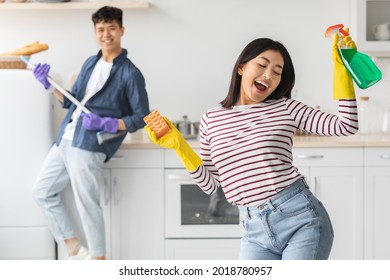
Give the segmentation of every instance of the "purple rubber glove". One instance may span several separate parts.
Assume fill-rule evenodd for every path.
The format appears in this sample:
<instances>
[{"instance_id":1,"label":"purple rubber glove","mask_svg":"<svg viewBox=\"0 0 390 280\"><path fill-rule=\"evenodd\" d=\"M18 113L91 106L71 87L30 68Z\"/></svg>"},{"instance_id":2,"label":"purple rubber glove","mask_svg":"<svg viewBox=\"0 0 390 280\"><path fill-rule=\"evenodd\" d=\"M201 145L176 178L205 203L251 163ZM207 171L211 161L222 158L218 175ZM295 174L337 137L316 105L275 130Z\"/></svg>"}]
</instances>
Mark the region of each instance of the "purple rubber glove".
<instances>
[{"instance_id":1,"label":"purple rubber glove","mask_svg":"<svg viewBox=\"0 0 390 280\"><path fill-rule=\"evenodd\" d=\"M45 89L49 89L51 85L47 79L50 68L50 65L46 64L42 64L38 63L34 68L33 72L36 79L44 85Z\"/></svg>"},{"instance_id":2,"label":"purple rubber glove","mask_svg":"<svg viewBox=\"0 0 390 280\"><path fill-rule=\"evenodd\" d=\"M83 117L83 121L82 125L84 129L91 131L104 131L110 133L116 133L118 129L118 119L109 117L100 117L93 113L89 113L91 114L82 114L81 116Z\"/></svg>"}]
</instances>

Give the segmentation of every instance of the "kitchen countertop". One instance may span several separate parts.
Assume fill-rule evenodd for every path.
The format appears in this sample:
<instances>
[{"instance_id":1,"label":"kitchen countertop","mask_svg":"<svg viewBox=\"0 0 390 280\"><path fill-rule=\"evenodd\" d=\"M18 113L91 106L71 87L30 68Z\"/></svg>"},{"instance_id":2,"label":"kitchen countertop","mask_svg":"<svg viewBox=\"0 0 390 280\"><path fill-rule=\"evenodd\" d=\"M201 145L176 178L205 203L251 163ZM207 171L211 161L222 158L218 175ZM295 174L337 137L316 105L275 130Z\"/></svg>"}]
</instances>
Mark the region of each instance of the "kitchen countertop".
<instances>
[{"instance_id":1,"label":"kitchen countertop","mask_svg":"<svg viewBox=\"0 0 390 280\"><path fill-rule=\"evenodd\" d=\"M354 135L352 136L341 137L311 136L296 136L294 139L294 147L303 147L301 148L310 147L346 147L390 147L390 135L368 135L364 136L360 135Z\"/></svg>"},{"instance_id":2,"label":"kitchen countertop","mask_svg":"<svg viewBox=\"0 0 390 280\"><path fill-rule=\"evenodd\" d=\"M368 135L366 136L356 135L344 137L339 137L331 136L333 137L317 136L298 136L294 137L294 143L293 147L300 148L321 148L344 147L390 147L390 135L381 135ZM143 137L133 137L134 139L130 136L126 138L121 146L121 149L160 149L161 147L150 142L146 135L143 135ZM191 147L195 149L199 148L199 140L194 140L190 139L192 140L187 140Z\"/></svg>"}]
</instances>

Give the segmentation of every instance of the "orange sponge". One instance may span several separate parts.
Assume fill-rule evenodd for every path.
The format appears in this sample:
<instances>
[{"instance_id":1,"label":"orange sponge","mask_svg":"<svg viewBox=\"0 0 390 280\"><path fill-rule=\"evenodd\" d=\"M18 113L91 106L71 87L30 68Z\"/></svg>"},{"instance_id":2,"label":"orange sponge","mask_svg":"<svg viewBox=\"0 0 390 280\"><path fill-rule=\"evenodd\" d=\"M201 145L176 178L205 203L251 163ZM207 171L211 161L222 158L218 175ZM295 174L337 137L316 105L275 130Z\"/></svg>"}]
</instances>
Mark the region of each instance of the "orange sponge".
<instances>
[{"instance_id":1,"label":"orange sponge","mask_svg":"<svg viewBox=\"0 0 390 280\"><path fill-rule=\"evenodd\" d=\"M145 117L144 118L145 123L148 125L151 130L155 133L157 138L161 137L170 130L170 128L167 123L161 115L157 110L155 110Z\"/></svg>"}]
</instances>

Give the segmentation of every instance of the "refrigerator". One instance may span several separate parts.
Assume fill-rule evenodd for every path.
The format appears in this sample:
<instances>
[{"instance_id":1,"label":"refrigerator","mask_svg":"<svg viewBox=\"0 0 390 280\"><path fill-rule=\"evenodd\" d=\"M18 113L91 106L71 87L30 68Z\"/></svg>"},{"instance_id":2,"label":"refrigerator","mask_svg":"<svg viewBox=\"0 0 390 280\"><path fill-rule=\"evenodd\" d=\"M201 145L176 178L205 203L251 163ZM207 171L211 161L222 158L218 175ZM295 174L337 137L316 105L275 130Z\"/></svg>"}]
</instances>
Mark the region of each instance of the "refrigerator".
<instances>
[{"instance_id":1,"label":"refrigerator","mask_svg":"<svg viewBox=\"0 0 390 280\"><path fill-rule=\"evenodd\" d=\"M41 166L53 142L52 130L53 116L53 98L34 77L31 70L23 69L0 69L0 124L1 129L0 146L1 163L0 169L0 259L12 260L19 259L56 259L56 248L55 243L47 227L42 214L32 197L32 188Z\"/></svg>"}]
</instances>

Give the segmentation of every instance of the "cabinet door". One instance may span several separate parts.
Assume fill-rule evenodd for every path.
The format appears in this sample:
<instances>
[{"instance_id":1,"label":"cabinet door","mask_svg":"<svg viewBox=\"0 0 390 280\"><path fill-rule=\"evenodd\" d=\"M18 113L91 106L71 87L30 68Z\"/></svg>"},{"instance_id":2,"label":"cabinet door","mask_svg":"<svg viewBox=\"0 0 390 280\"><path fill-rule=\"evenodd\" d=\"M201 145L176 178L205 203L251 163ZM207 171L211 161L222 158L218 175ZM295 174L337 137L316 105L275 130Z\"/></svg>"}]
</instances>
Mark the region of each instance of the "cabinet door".
<instances>
[{"instance_id":1,"label":"cabinet door","mask_svg":"<svg viewBox=\"0 0 390 280\"><path fill-rule=\"evenodd\" d=\"M390 244L388 241L390 234L390 228L388 202L390 195L390 189L389 185L390 179L390 166L385 167L367 167L365 171L365 249L365 259L390 259Z\"/></svg>"},{"instance_id":2,"label":"cabinet door","mask_svg":"<svg viewBox=\"0 0 390 280\"><path fill-rule=\"evenodd\" d=\"M111 219L112 259L164 259L164 223L163 190L164 178L163 169L133 169L111 169L112 184L112 215Z\"/></svg>"},{"instance_id":3,"label":"cabinet door","mask_svg":"<svg viewBox=\"0 0 390 280\"><path fill-rule=\"evenodd\" d=\"M390 0L354 0L352 3L352 12L353 24L351 31L353 38L355 38L359 50L368 54L375 56L390 56L390 42L389 40L378 35L378 30L375 26L388 22L390 15Z\"/></svg>"},{"instance_id":4,"label":"cabinet door","mask_svg":"<svg viewBox=\"0 0 390 280\"><path fill-rule=\"evenodd\" d=\"M331 219L335 234L333 246L330 259L363 259L363 178L363 167L316 167L310 169L310 187L315 195L324 205Z\"/></svg>"}]
</instances>

